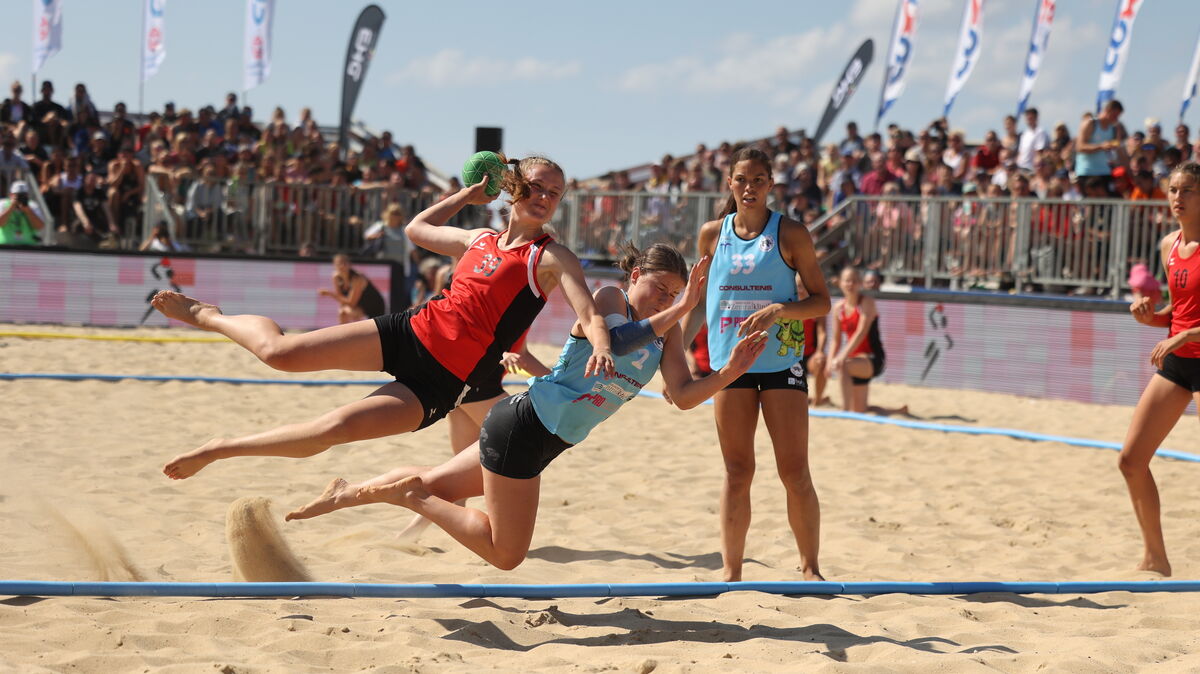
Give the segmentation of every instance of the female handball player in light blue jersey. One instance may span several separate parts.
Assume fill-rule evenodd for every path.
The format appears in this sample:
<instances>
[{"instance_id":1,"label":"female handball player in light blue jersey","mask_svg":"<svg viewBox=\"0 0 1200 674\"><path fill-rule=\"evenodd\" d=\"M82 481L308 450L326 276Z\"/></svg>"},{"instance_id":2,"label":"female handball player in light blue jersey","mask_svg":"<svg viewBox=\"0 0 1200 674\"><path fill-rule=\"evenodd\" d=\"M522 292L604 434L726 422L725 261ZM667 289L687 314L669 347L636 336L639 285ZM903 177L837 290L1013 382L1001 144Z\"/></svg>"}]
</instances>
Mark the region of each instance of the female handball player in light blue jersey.
<instances>
[{"instance_id":1,"label":"female handball player in light blue jersey","mask_svg":"<svg viewBox=\"0 0 1200 674\"><path fill-rule=\"evenodd\" d=\"M720 503L720 517L724 581L741 581L746 536L751 519L750 488L755 468L754 439L760 408L771 438L780 479L786 490L788 520L798 547L805 580L822 580L818 562L820 509L808 466L807 387L803 363L804 339L803 320L827 315L831 302L809 233L803 225L768 209L766 201L773 184L770 159L763 152L748 147L732 155L727 183L732 193L722 218L703 224L698 239L699 254L713 257L707 288L706 307L709 351L712 368L721 367L731 357L737 339L759 331L767 332L766 349L748 371L714 395L716 425L726 472ZM798 301L797 278L808 296Z\"/></svg>"},{"instance_id":2,"label":"female handball player in light blue jersey","mask_svg":"<svg viewBox=\"0 0 1200 674\"><path fill-rule=\"evenodd\" d=\"M404 506L428 518L486 561L502 569L513 569L526 558L536 520L541 472L561 452L583 440L591 430L637 394L661 367L666 392L681 409L694 407L743 374L765 348L764 333L749 333L737 343L722 369L705 377L693 380L685 358L683 336L677 322L698 304L709 259L703 258L693 267L690 279L683 257L670 246L656 244L643 253L628 245L620 267L627 275L628 293L610 285L595 291L595 301L609 326L617 375L607 379L587 375L584 368L593 350L577 321L551 374L531 380L530 390L496 404L485 420L480 436L478 460L467 450L437 467L402 467L357 485L336 478L318 499L288 515L287 520L309 518L343 508L381 501ZM488 512L456 505L452 501L483 494Z\"/></svg>"}]
</instances>

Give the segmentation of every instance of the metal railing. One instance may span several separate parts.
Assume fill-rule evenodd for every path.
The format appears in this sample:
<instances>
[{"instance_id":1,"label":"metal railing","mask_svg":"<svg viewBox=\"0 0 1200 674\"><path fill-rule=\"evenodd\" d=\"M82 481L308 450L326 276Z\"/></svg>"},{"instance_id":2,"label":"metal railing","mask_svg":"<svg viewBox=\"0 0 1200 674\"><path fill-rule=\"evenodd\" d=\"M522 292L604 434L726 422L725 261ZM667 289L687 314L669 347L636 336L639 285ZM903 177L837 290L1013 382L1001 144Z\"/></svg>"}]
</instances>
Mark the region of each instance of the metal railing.
<instances>
[{"instance_id":1,"label":"metal railing","mask_svg":"<svg viewBox=\"0 0 1200 674\"><path fill-rule=\"evenodd\" d=\"M1125 289L1130 265L1141 262L1158 269L1158 241L1175 226L1164 201L1017 199L980 199L965 197L854 196L816 221L811 229L823 266L830 271L845 263L879 271L886 280L953 287L1040 286L1046 290L1084 289L1117 297Z\"/></svg>"},{"instance_id":2,"label":"metal railing","mask_svg":"<svg viewBox=\"0 0 1200 674\"><path fill-rule=\"evenodd\" d=\"M1112 200L980 199L969 197L854 196L822 216L810 227L824 268L831 271L846 263L877 270L889 280L944 287L1022 287L1033 284L1052 291L1071 288L1120 294L1132 263L1144 262L1157 270L1158 242L1174 225L1165 202ZM409 218L434 202L436 195L387 187L358 187L279 182L196 181L168 196L154 180L148 180L143 237L158 223L167 222L175 239L194 250L231 250L265 254L294 254L303 244L311 244L318 255L364 250L363 234L391 203L400 203ZM557 237L583 260L619 259L621 243L631 241L642 248L662 241L692 258L700 225L718 216L727 196L719 193L655 192L570 192L563 200L550 225ZM471 207L458 214L452 224L469 228L486 226L494 216L488 209Z\"/></svg>"}]
</instances>

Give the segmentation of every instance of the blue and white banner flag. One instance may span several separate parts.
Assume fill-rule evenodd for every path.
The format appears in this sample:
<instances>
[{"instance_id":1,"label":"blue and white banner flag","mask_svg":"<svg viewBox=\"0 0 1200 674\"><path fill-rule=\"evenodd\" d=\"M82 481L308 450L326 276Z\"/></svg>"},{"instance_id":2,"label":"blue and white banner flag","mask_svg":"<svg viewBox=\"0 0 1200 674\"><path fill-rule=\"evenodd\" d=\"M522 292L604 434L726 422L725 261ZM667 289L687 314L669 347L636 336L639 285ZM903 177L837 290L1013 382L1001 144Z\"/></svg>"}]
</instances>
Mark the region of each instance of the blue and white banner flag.
<instances>
[{"instance_id":1,"label":"blue and white banner flag","mask_svg":"<svg viewBox=\"0 0 1200 674\"><path fill-rule=\"evenodd\" d=\"M32 71L36 74L41 68L47 59L60 51L62 46L62 0L33 0L33 48Z\"/></svg>"},{"instance_id":2,"label":"blue and white banner flag","mask_svg":"<svg viewBox=\"0 0 1200 674\"><path fill-rule=\"evenodd\" d=\"M1113 99L1127 60L1135 20L1145 0L1118 0L1117 10L1106 51L1104 63L1100 75L1096 107L1098 114L1106 101Z\"/></svg>"},{"instance_id":3,"label":"blue and white banner flag","mask_svg":"<svg viewBox=\"0 0 1200 674\"><path fill-rule=\"evenodd\" d=\"M917 26L918 8L918 0L899 0L898 8L892 38L889 45L888 55L885 62L884 81L875 125L878 127L879 122L903 92L908 65L910 64Z\"/></svg>"},{"instance_id":4,"label":"blue and white banner flag","mask_svg":"<svg viewBox=\"0 0 1200 674\"><path fill-rule=\"evenodd\" d=\"M244 67L243 90L249 90L259 85L269 77L271 68L271 56L272 28L275 0L247 0L247 9L244 44Z\"/></svg>"},{"instance_id":5,"label":"blue and white banner flag","mask_svg":"<svg viewBox=\"0 0 1200 674\"><path fill-rule=\"evenodd\" d=\"M165 59L165 28L164 11L167 0L146 0L145 5L143 45L142 54L142 81L148 80L156 74L161 64Z\"/></svg>"},{"instance_id":6,"label":"blue and white banner flag","mask_svg":"<svg viewBox=\"0 0 1200 674\"><path fill-rule=\"evenodd\" d=\"M1020 117L1027 106L1044 57L1046 52L1056 9L1056 0L1035 0L1035 11L1028 52L1025 62L1018 100L1016 117Z\"/></svg>"},{"instance_id":7,"label":"blue and white banner flag","mask_svg":"<svg viewBox=\"0 0 1200 674\"><path fill-rule=\"evenodd\" d=\"M1198 40L1189 72L1185 81L1181 108L1180 113L1180 123L1182 123L1188 107L1197 93L1197 83L1200 78L1200 40Z\"/></svg>"},{"instance_id":8,"label":"blue and white banner flag","mask_svg":"<svg viewBox=\"0 0 1200 674\"><path fill-rule=\"evenodd\" d=\"M952 106L957 96L969 78L978 59L983 27L982 20L984 0L967 0L954 64L950 76L944 102L943 116L948 117Z\"/></svg>"}]
</instances>

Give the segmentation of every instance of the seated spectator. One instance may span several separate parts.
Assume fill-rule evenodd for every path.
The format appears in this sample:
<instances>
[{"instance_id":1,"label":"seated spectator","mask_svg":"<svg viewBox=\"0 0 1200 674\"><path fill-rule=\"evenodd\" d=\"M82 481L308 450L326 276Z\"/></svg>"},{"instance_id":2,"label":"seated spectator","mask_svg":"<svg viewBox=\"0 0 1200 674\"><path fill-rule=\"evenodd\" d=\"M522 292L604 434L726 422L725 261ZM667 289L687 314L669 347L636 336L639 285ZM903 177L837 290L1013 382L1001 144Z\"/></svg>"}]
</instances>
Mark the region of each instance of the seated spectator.
<instances>
[{"instance_id":1,"label":"seated spectator","mask_svg":"<svg viewBox=\"0 0 1200 674\"><path fill-rule=\"evenodd\" d=\"M402 206L396 202L387 206L382 215L381 219L366 229L363 233L364 244L360 253L365 256L372 256L400 261L404 259L407 247L407 240L404 231L404 226L407 222L406 214Z\"/></svg>"},{"instance_id":2,"label":"seated spectator","mask_svg":"<svg viewBox=\"0 0 1200 674\"><path fill-rule=\"evenodd\" d=\"M0 105L0 124L7 125L28 125L32 123L32 107L21 99L23 88L20 82L15 80L11 86L11 96Z\"/></svg>"},{"instance_id":3,"label":"seated spectator","mask_svg":"<svg viewBox=\"0 0 1200 674\"><path fill-rule=\"evenodd\" d=\"M200 179L195 181L189 189L185 208L186 238L191 239L205 238L204 233L214 231L217 210L225 204L224 187L219 181L212 162L204 162L201 166Z\"/></svg>"},{"instance_id":4,"label":"seated spectator","mask_svg":"<svg viewBox=\"0 0 1200 674\"><path fill-rule=\"evenodd\" d=\"M1132 188L1127 198L1135 201L1144 200L1166 200L1166 195L1159 186L1154 174L1150 171L1142 170L1135 174Z\"/></svg>"},{"instance_id":5,"label":"seated spectator","mask_svg":"<svg viewBox=\"0 0 1200 674\"><path fill-rule=\"evenodd\" d=\"M16 140L8 131L0 130L0 179L7 179L16 172L22 170L28 170L30 166L26 159L16 150L17 146Z\"/></svg>"},{"instance_id":6,"label":"seated spectator","mask_svg":"<svg viewBox=\"0 0 1200 674\"><path fill-rule=\"evenodd\" d=\"M896 176L889 171L886 164L886 160L883 154L877 152L870 157L873 170L861 177L859 190L863 195L874 196L882 195L885 185L896 181Z\"/></svg>"},{"instance_id":7,"label":"seated spectator","mask_svg":"<svg viewBox=\"0 0 1200 674\"><path fill-rule=\"evenodd\" d=\"M55 147L50 150L47 161L43 163L42 169L37 175L41 192L45 195L53 178L66 169L67 154L61 148Z\"/></svg>"},{"instance_id":8,"label":"seated spectator","mask_svg":"<svg viewBox=\"0 0 1200 674\"><path fill-rule=\"evenodd\" d=\"M230 92L226 94L225 105L216 115L218 120L224 123L231 119L238 123L241 112L237 104L237 93Z\"/></svg>"},{"instance_id":9,"label":"seated spectator","mask_svg":"<svg viewBox=\"0 0 1200 674\"><path fill-rule=\"evenodd\" d=\"M52 100L54 87L50 80L43 80L41 87L42 98L32 105L32 117L36 126L44 139L49 137L44 127L48 120L47 116L52 113L55 115L54 119L65 123L72 118L67 109Z\"/></svg>"},{"instance_id":10,"label":"seated spectator","mask_svg":"<svg viewBox=\"0 0 1200 674\"><path fill-rule=\"evenodd\" d=\"M1192 159L1192 149L1190 139L1190 129L1186 124L1180 123L1175 130L1175 142L1171 147L1175 148L1179 151L1182 161L1187 161ZM1167 151L1164 150L1164 157Z\"/></svg>"},{"instance_id":11,"label":"seated spectator","mask_svg":"<svg viewBox=\"0 0 1200 674\"><path fill-rule=\"evenodd\" d=\"M40 244L40 237L38 233L44 229L44 215L36 203L30 201L29 187L23 180L12 181L7 199L0 199L0 245L32 246Z\"/></svg>"},{"instance_id":12,"label":"seated spectator","mask_svg":"<svg viewBox=\"0 0 1200 674\"><path fill-rule=\"evenodd\" d=\"M104 132L97 130L92 134L89 145L89 150L84 157L84 172L89 173L95 173L107 178L110 162L116 157L109 149L108 138Z\"/></svg>"},{"instance_id":13,"label":"seated spectator","mask_svg":"<svg viewBox=\"0 0 1200 674\"><path fill-rule=\"evenodd\" d=\"M135 143L136 130L133 124L126 116L126 104L118 101L114 107L112 119L102 127L108 136L111 147L121 148L127 141Z\"/></svg>"},{"instance_id":14,"label":"seated spectator","mask_svg":"<svg viewBox=\"0 0 1200 674\"><path fill-rule=\"evenodd\" d=\"M73 217L71 221L70 231L86 238L96 244L111 234L116 234L111 226L112 220L109 213L109 204L102 178L94 173L84 177L82 189L77 192L72 204Z\"/></svg>"},{"instance_id":15,"label":"seated spectator","mask_svg":"<svg viewBox=\"0 0 1200 674\"><path fill-rule=\"evenodd\" d=\"M971 159L971 168L984 170L990 173L996 169L1000 164L1000 156L1001 146L999 138L994 130L989 130L985 135L983 144L978 148Z\"/></svg>"},{"instance_id":16,"label":"seated spectator","mask_svg":"<svg viewBox=\"0 0 1200 674\"><path fill-rule=\"evenodd\" d=\"M28 128L23 137L23 142L18 148L18 152L26 159L34 173L40 175L43 166L50 157L40 140L39 134L32 128Z\"/></svg>"},{"instance_id":17,"label":"seated spectator","mask_svg":"<svg viewBox=\"0 0 1200 674\"><path fill-rule=\"evenodd\" d=\"M948 146L941 156L942 162L950 167L957 182L965 181L970 166L971 154L965 145L964 132L956 130L950 134Z\"/></svg>"},{"instance_id":18,"label":"seated spectator","mask_svg":"<svg viewBox=\"0 0 1200 674\"><path fill-rule=\"evenodd\" d=\"M96 107L93 103L87 91L86 86L82 83L77 83L74 89L74 93L68 104L69 119L73 120L77 120L83 115L98 119L99 115Z\"/></svg>"},{"instance_id":19,"label":"seated spectator","mask_svg":"<svg viewBox=\"0 0 1200 674\"><path fill-rule=\"evenodd\" d=\"M67 157L62 170L53 174L43 185L45 203L58 222L63 223L69 222L76 196L83 186L83 178L79 157Z\"/></svg>"},{"instance_id":20,"label":"seated spectator","mask_svg":"<svg viewBox=\"0 0 1200 674\"><path fill-rule=\"evenodd\" d=\"M133 156L132 140L129 140L120 150L116 158L110 162L106 173L108 186L109 211L113 219L112 224L117 231L122 231L124 223L129 219L135 219L140 211L144 189L144 171L141 165Z\"/></svg>"}]
</instances>

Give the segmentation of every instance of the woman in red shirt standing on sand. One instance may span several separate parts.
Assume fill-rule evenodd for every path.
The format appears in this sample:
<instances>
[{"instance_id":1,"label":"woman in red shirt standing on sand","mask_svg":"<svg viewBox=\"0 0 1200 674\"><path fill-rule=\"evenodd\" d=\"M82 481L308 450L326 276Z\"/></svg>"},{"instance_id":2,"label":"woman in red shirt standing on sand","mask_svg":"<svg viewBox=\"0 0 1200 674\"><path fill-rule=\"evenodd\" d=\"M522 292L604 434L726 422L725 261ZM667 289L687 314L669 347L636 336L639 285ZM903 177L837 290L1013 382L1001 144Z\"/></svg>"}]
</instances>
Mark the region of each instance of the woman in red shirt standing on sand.
<instances>
[{"instance_id":1,"label":"woman in red shirt standing on sand","mask_svg":"<svg viewBox=\"0 0 1200 674\"><path fill-rule=\"evenodd\" d=\"M1119 459L1119 466L1127 485L1142 535L1144 547L1143 557L1137 568L1170 577L1171 573L1161 526L1159 493L1149 467L1152 456L1200 390L1200 163L1188 162L1176 167L1169 176L1167 195L1171 211L1179 224L1179 229L1166 235L1160 244L1161 257L1165 262L1170 298L1166 306L1156 311L1153 299L1148 296L1138 297L1129 308L1133 316L1141 324L1169 329L1169 335L1152 349L1149 360L1158 369L1146 387L1135 409Z\"/></svg>"}]
</instances>

